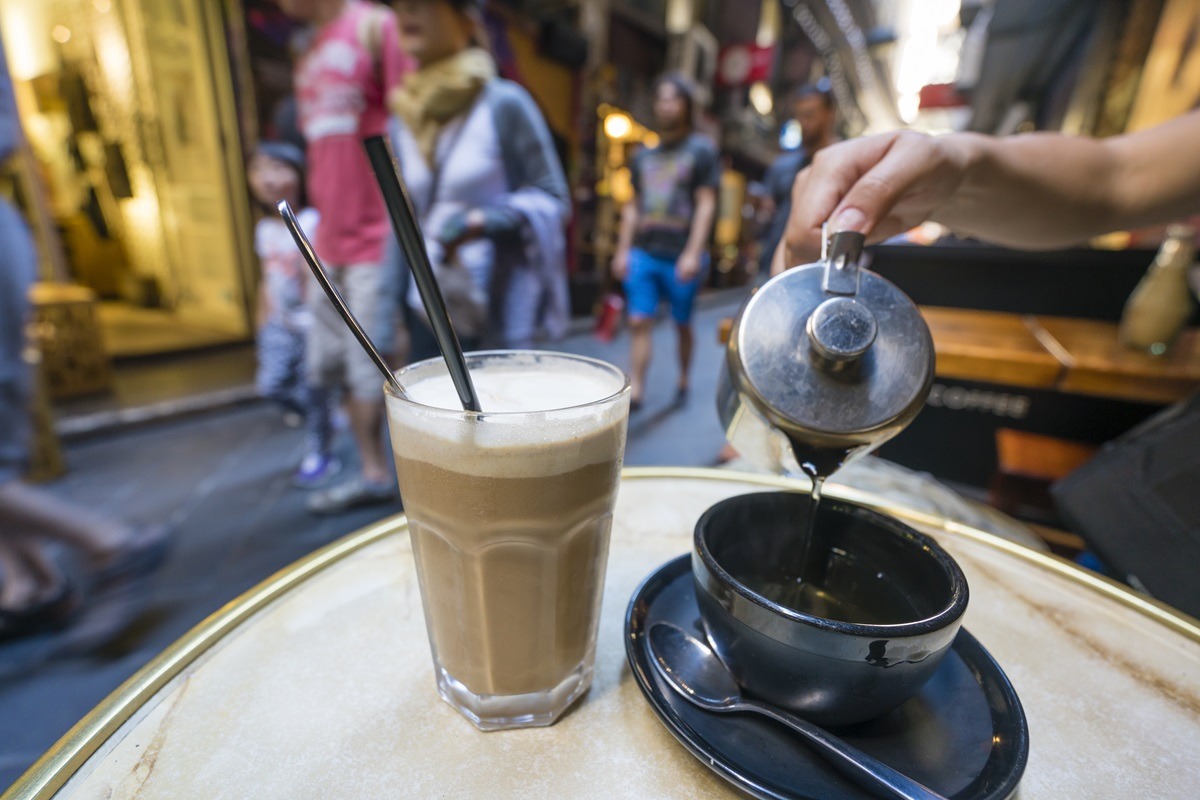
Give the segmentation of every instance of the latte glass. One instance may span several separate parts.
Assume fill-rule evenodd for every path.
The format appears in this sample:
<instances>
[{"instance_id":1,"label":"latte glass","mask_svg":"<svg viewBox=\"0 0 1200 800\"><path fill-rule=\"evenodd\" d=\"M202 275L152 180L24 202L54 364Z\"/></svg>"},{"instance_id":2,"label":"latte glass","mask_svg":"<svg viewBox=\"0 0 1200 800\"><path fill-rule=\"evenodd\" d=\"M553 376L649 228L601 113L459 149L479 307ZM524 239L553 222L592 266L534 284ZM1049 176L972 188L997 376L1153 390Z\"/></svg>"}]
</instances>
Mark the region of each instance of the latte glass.
<instances>
[{"instance_id":1,"label":"latte glass","mask_svg":"<svg viewBox=\"0 0 1200 800\"><path fill-rule=\"evenodd\" d=\"M400 490L408 520L438 690L443 698L482 730L551 725L591 684L612 513L624 450L630 386L622 371L604 362L572 355L533 351L468 353L467 362L483 412L462 411L441 358L420 362L396 373L406 397L385 388L388 418Z\"/></svg>"}]
</instances>

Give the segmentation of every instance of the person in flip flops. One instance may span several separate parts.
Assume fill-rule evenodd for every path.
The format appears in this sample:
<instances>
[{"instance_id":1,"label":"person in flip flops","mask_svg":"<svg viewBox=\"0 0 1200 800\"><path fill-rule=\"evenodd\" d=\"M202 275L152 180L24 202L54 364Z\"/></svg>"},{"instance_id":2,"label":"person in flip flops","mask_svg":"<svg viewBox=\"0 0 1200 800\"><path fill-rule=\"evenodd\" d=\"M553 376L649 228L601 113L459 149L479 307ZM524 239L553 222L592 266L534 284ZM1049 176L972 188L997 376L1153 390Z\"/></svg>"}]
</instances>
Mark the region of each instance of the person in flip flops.
<instances>
[{"instance_id":1,"label":"person in flip flops","mask_svg":"<svg viewBox=\"0 0 1200 800\"><path fill-rule=\"evenodd\" d=\"M678 406L686 401L693 343L691 320L696 294L704 278L709 259L707 249L715 214L721 167L716 147L710 140L693 130L693 103L691 85L681 76L668 75L659 79L655 90L654 113L661 144L640 150L629 165L635 197L622 209L617 249L611 264L614 277L624 282L631 333L631 410L638 410L644 399L646 374L651 360L654 317L661 302L668 300L677 331L679 372L675 401Z\"/></svg>"}]
</instances>

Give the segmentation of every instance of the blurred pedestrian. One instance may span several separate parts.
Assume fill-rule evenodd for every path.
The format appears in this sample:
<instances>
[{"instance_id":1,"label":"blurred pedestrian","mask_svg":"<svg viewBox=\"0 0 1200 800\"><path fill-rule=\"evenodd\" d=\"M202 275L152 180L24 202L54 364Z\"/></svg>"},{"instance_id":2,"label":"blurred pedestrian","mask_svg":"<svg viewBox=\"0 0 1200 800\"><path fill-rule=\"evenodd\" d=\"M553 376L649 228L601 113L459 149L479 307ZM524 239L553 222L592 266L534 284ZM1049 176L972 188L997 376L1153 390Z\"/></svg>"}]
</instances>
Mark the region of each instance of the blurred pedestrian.
<instances>
[{"instance_id":1,"label":"blurred pedestrian","mask_svg":"<svg viewBox=\"0 0 1200 800\"><path fill-rule=\"evenodd\" d=\"M31 234L15 208L0 195L0 311L0 640L63 627L83 608L86 591L104 591L118 583L144 575L159 565L166 554L169 541L165 527L136 528L97 516L25 483L21 477L27 463L32 373L23 357L29 309L28 294L36 273L37 259ZM19 146L20 129L3 51L0 47L0 161L6 160Z\"/></svg>"},{"instance_id":2,"label":"blurred pedestrian","mask_svg":"<svg viewBox=\"0 0 1200 800\"><path fill-rule=\"evenodd\" d=\"M817 152L838 141L836 130L837 111L829 80L823 77L818 83L801 86L793 94L791 100L792 119L801 127L801 145L795 149L780 154L769 167L763 179L766 195L762 212L770 221L763 241L760 259L761 271L764 275L769 274L773 257L786 225L792 206L791 193L797 174L810 164Z\"/></svg>"},{"instance_id":3,"label":"blurred pedestrian","mask_svg":"<svg viewBox=\"0 0 1200 800\"><path fill-rule=\"evenodd\" d=\"M351 310L386 353L394 340L393 308L384 299L385 278L381 264L389 226L383 202L361 142L364 137L384 133L386 125L385 94L403 73L406 64L392 12L386 7L360 0L280 0L285 14L314 27L312 39L296 65L295 82L299 127L307 142L308 200L321 217L314 245ZM314 493L307 503L313 513L334 513L360 506L392 501L396 491L382 441L383 398L379 373L313 280L306 295L312 314L307 356L310 381L326 390L344 386L346 409L362 470L346 481Z\"/></svg>"},{"instance_id":4,"label":"blurred pedestrian","mask_svg":"<svg viewBox=\"0 0 1200 800\"><path fill-rule=\"evenodd\" d=\"M693 102L690 84L683 77L668 75L659 79L655 90L654 113L661 144L637 152L630 166L635 198L622 209L618 245L612 262L613 276L624 281L631 332L631 410L640 409L644 396L646 375L651 359L654 318L661 301L668 300L677 332L679 371L675 397L675 405L682 405L687 397L693 338L691 323L694 301L708 265L708 245L714 218L721 170L716 147L709 139L693 131Z\"/></svg>"},{"instance_id":5,"label":"blurred pedestrian","mask_svg":"<svg viewBox=\"0 0 1200 800\"><path fill-rule=\"evenodd\" d=\"M426 245L464 348L473 349L485 344L513 348L531 348L540 331L556 338L564 334L569 316L566 280L564 227L571 211L567 186L547 125L530 95L520 85L497 77L494 60L482 44L481 2L466 0L402 0L394 4L404 46L418 66L388 98L395 117L392 140L426 237ZM412 361L437 355L438 350L414 284L409 283L406 293Z\"/></svg>"},{"instance_id":6,"label":"blurred pedestrian","mask_svg":"<svg viewBox=\"0 0 1200 800\"><path fill-rule=\"evenodd\" d=\"M284 199L297 211L297 217L308 238L315 239L320 213L304 204L304 152L290 143L274 141L259 143L248 165L248 179L253 197L261 204L263 214L255 228L255 248L261 267L257 316L257 387L260 394L278 403L288 413L301 416L306 429L306 452L292 479L299 488L316 488L326 483L341 470L340 461L331 453L332 427L331 419L332 403L330 391L307 380L306 343L312 317L305 303L309 272L288 230L275 207Z\"/></svg>"}]
</instances>

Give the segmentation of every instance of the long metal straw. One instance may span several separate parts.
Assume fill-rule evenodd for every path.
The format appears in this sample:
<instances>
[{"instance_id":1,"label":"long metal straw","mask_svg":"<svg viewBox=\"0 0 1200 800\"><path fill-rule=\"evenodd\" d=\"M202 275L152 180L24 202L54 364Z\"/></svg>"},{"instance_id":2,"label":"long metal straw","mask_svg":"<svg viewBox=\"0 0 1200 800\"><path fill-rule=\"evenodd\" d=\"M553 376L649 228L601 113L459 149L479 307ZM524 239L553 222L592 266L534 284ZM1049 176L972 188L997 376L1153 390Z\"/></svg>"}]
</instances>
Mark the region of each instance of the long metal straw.
<instances>
[{"instance_id":1,"label":"long metal straw","mask_svg":"<svg viewBox=\"0 0 1200 800\"><path fill-rule=\"evenodd\" d=\"M381 135L364 138L364 144L400 244L410 267L440 350L446 363L463 407L466 411L482 411L466 363L462 348L454 329L430 261L411 200L398 175L396 163L386 138Z\"/></svg>"},{"instance_id":2,"label":"long metal straw","mask_svg":"<svg viewBox=\"0 0 1200 800\"><path fill-rule=\"evenodd\" d=\"M405 391L382 356L373 344L348 307L336 286L331 282L318 256L302 229L290 205L285 200L279 202L277 207L298 248L329 299L359 342L388 382L399 395L405 395Z\"/></svg>"}]
</instances>

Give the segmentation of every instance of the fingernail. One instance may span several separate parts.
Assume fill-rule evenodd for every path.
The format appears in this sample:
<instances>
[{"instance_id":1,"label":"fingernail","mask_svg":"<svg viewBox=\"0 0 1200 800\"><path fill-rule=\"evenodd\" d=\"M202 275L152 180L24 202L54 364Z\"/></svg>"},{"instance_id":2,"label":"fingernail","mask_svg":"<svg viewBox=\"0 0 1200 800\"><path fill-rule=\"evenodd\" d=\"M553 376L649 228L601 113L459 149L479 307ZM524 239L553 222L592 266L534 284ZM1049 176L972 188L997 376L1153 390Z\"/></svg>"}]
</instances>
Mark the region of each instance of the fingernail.
<instances>
[{"instance_id":1,"label":"fingernail","mask_svg":"<svg viewBox=\"0 0 1200 800\"><path fill-rule=\"evenodd\" d=\"M845 231L862 232L866 222L866 216L862 211L856 208L846 208L839 213L834 221L833 232Z\"/></svg>"}]
</instances>

